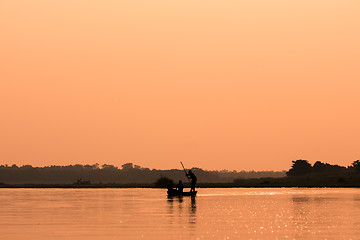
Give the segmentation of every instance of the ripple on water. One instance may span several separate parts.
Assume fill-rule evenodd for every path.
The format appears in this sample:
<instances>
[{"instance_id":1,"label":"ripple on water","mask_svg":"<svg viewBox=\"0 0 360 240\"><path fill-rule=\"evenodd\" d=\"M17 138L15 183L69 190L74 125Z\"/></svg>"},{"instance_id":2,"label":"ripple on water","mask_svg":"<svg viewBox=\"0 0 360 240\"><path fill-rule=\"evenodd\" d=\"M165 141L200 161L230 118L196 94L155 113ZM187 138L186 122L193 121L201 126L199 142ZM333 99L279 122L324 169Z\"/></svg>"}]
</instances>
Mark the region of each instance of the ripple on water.
<instances>
[{"instance_id":1,"label":"ripple on water","mask_svg":"<svg viewBox=\"0 0 360 240\"><path fill-rule=\"evenodd\" d=\"M1 239L84 239L88 240L101 239L169 239L269 239L298 239L354 239L360 235L360 207L358 203L360 196L360 189L313 189L295 188L239 189L199 189L198 195L195 199L187 197L167 199L165 190L157 189L2 189L0 197L0 213Z\"/></svg>"}]
</instances>

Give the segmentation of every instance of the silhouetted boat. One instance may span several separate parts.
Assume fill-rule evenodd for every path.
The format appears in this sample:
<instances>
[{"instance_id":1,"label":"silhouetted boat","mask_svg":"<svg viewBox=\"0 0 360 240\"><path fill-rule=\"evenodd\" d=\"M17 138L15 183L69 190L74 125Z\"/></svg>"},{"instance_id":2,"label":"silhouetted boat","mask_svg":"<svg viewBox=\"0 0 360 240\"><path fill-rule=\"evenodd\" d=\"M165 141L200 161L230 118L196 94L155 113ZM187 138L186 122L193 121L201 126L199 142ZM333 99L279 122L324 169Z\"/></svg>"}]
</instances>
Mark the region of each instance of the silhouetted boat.
<instances>
[{"instance_id":1,"label":"silhouetted boat","mask_svg":"<svg viewBox=\"0 0 360 240\"><path fill-rule=\"evenodd\" d=\"M198 191L186 192L181 192L181 193L177 191L167 191L168 196L196 196L197 192Z\"/></svg>"}]
</instances>

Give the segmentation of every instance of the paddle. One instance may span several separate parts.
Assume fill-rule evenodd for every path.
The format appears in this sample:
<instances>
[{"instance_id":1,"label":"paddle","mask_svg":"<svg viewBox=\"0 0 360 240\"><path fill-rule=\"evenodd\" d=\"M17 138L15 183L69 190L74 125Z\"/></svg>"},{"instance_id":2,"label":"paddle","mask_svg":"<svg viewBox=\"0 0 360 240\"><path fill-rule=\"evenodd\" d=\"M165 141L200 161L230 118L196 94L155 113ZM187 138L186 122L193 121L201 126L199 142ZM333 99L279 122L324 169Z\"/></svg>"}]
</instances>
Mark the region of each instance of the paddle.
<instances>
[{"instance_id":1,"label":"paddle","mask_svg":"<svg viewBox=\"0 0 360 240\"><path fill-rule=\"evenodd\" d=\"M180 161L181 164L185 173L190 184L191 184L191 181L189 176L185 169L185 168L182 162Z\"/></svg>"}]
</instances>

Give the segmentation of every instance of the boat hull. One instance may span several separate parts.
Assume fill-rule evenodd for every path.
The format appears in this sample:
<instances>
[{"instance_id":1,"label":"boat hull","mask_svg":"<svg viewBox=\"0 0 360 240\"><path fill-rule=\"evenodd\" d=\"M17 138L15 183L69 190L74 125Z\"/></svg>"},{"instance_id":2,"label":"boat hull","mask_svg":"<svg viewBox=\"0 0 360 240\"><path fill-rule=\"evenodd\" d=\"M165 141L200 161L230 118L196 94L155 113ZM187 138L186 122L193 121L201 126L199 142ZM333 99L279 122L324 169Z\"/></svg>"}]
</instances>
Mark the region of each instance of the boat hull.
<instances>
[{"instance_id":1,"label":"boat hull","mask_svg":"<svg viewBox=\"0 0 360 240\"><path fill-rule=\"evenodd\" d=\"M198 191L188 192L181 192L181 193L177 191L167 191L168 196L196 196L197 192Z\"/></svg>"}]
</instances>

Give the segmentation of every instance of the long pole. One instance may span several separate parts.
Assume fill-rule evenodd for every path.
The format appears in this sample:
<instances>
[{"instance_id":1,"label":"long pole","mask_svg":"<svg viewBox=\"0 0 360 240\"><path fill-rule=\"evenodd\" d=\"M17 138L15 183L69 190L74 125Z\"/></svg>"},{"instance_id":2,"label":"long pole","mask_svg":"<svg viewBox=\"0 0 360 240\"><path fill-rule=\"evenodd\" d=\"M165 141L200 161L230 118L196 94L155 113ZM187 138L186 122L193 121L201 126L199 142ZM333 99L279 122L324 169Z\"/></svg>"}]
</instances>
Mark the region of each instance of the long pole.
<instances>
[{"instance_id":1,"label":"long pole","mask_svg":"<svg viewBox=\"0 0 360 240\"><path fill-rule=\"evenodd\" d=\"M182 162L180 161L181 164L186 175L189 182L190 184L191 182L189 176L186 170L185 169L185 168Z\"/></svg>"}]
</instances>

